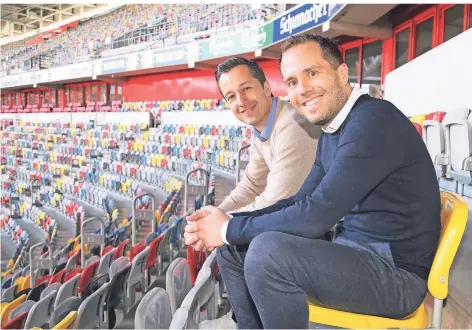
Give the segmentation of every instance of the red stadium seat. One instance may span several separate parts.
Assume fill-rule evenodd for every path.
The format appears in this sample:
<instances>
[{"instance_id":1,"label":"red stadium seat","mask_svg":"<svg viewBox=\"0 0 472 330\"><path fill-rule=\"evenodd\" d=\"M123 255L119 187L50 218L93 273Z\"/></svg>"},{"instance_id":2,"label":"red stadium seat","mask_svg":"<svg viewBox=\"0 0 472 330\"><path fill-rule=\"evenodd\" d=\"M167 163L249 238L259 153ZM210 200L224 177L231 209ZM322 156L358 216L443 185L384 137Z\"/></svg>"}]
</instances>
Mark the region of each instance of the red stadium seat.
<instances>
[{"instance_id":1,"label":"red stadium seat","mask_svg":"<svg viewBox=\"0 0 472 330\"><path fill-rule=\"evenodd\" d=\"M117 260L116 259L125 255L126 247L127 249L127 244L129 243L129 239L126 239L126 240L120 243L116 248L113 258L113 260Z\"/></svg>"},{"instance_id":2,"label":"red stadium seat","mask_svg":"<svg viewBox=\"0 0 472 330\"><path fill-rule=\"evenodd\" d=\"M131 247L129 256L129 260L130 262L133 261L134 257L137 255L147 247L142 243L137 243L137 244Z\"/></svg>"},{"instance_id":3,"label":"red stadium seat","mask_svg":"<svg viewBox=\"0 0 472 330\"><path fill-rule=\"evenodd\" d=\"M9 322L2 326L2 329L22 329L24 328L24 324L27 318L28 314L28 312L24 312L11 319Z\"/></svg>"},{"instance_id":4,"label":"red stadium seat","mask_svg":"<svg viewBox=\"0 0 472 330\"><path fill-rule=\"evenodd\" d=\"M157 256L159 244L162 240L164 238L164 234L162 234L156 238L150 243L149 248L149 252L146 259L145 268L146 271L149 271L150 268L157 264L158 260L158 254Z\"/></svg>"},{"instance_id":5,"label":"red stadium seat","mask_svg":"<svg viewBox=\"0 0 472 330\"><path fill-rule=\"evenodd\" d=\"M49 285L53 284L54 283L63 283L64 278L67 270L65 269L62 270L52 276L49 281Z\"/></svg>"},{"instance_id":6,"label":"red stadium seat","mask_svg":"<svg viewBox=\"0 0 472 330\"><path fill-rule=\"evenodd\" d=\"M63 282L65 283L72 278L76 275L81 273L84 270L81 268L76 268L71 270L64 276Z\"/></svg>"},{"instance_id":7,"label":"red stadium seat","mask_svg":"<svg viewBox=\"0 0 472 330\"><path fill-rule=\"evenodd\" d=\"M421 137L422 135L422 127L419 123L413 122L412 123L417 130L420 135Z\"/></svg>"},{"instance_id":8,"label":"red stadium seat","mask_svg":"<svg viewBox=\"0 0 472 330\"><path fill-rule=\"evenodd\" d=\"M433 112L429 114L426 116L426 120L432 120L440 122L442 122L446 113L445 112L437 111L438 112Z\"/></svg>"},{"instance_id":9,"label":"red stadium seat","mask_svg":"<svg viewBox=\"0 0 472 330\"><path fill-rule=\"evenodd\" d=\"M100 260L96 260L96 261L86 267L85 268L82 272L79 281L77 289L77 293L80 294L84 291L87 286L91 281L95 275L98 265Z\"/></svg>"}]
</instances>

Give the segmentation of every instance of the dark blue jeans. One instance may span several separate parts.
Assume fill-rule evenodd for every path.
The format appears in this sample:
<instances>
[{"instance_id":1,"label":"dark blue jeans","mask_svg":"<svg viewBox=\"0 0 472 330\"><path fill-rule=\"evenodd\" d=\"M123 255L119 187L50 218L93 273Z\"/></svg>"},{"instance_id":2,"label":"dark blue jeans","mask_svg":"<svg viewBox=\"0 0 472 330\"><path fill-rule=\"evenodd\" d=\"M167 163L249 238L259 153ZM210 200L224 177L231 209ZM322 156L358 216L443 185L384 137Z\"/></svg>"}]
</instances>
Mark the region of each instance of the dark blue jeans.
<instances>
[{"instance_id":1,"label":"dark blue jeans","mask_svg":"<svg viewBox=\"0 0 472 330\"><path fill-rule=\"evenodd\" d=\"M308 311L307 298L309 297L321 305L334 309L363 314L394 318L404 318L417 309L427 294L427 283L417 275L395 267L388 243L372 244L362 244L339 237L334 243L323 240L303 238L277 232L267 232L257 236L249 246L224 246L218 249L217 258L220 271L227 287L229 299L240 329L266 328L271 329L308 328Z\"/></svg>"}]
</instances>

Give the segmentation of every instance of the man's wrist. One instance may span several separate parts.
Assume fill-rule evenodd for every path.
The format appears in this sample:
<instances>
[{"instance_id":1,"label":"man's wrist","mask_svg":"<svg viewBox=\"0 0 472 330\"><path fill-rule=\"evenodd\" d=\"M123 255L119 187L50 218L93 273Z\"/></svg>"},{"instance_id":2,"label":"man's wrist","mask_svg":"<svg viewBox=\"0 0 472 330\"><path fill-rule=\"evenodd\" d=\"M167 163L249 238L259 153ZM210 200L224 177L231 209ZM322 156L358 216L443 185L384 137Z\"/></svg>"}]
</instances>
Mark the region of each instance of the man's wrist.
<instances>
[{"instance_id":1,"label":"man's wrist","mask_svg":"<svg viewBox=\"0 0 472 330\"><path fill-rule=\"evenodd\" d=\"M227 230L228 225L230 220L226 220L222 225L221 230L221 236L222 240L225 244L229 245L229 243L226 238ZM233 216L229 214L227 214L230 219L234 217Z\"/></svg>"}]
</instances>

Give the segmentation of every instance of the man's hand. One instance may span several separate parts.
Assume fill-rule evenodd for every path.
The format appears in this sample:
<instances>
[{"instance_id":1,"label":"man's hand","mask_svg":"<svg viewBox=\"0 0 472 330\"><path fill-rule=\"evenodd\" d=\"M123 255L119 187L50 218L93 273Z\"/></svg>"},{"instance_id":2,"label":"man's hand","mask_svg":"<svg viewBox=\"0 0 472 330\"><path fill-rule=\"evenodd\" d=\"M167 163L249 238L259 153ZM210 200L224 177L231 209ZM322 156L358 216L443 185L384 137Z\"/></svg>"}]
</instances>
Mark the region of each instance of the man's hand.
<instances>
[{"instance_id":1,"label":"man's hand","mask_svg":"<svg viewBox=\"0 0 472 330\"><path fill-rule=\"evenodd\" d=\"M215 248L223 245L224 243L221 237L221 228L224 222L228 221L231 218L219 209L213 206L205 206L187 218L188 223L185 229L185 243L188 245L193 245L195 250L200 251L211 251Z\"/></svg>"}]
</instances>

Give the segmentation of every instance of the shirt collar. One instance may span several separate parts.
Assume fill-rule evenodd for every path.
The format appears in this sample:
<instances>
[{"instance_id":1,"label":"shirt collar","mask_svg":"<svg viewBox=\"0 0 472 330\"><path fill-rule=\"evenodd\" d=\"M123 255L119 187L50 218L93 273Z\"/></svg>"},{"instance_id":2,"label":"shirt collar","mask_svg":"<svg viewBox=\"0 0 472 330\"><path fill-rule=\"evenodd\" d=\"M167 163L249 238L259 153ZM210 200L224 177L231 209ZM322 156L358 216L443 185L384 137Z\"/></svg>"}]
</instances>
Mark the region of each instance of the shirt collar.
<instances>
[{"instance_id":1,"label":"shirt collar","mask_svg":"<svg viewBox=\"0 0 472 330\"><path fill-rule=\"evenodd\" d=\"M362 93L359 88L354 88L351 93L347 101L341 110L327 127L322 129L324 133L332 134L336 132L346 119L352 108L358 99L362 94Z\"/></svg>"},{"instance_id":2,"label":"shirt collar","mask_svg":"<svg viewBox=\"0 0 472 330\"><path fill-rule=\"evenodd\" d=\"M253 133L260 141L264 142L268 140L270 136L275 122L277 110L278 99L274 96L272 99L272 104L267 121L261 133L253 126L253 130L252 128Z\"/></svg>"}]
</instances>

